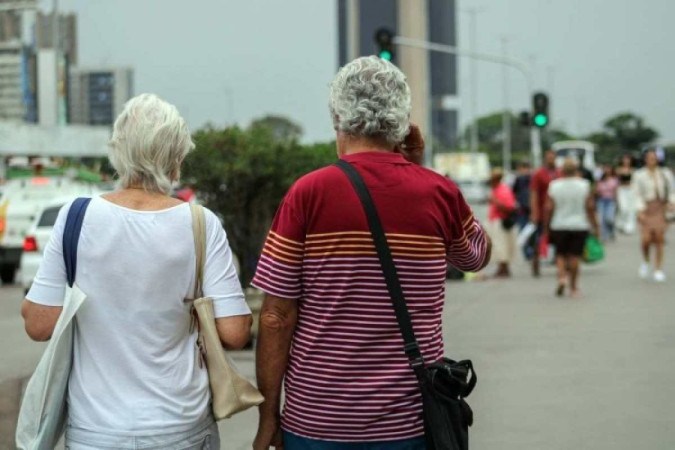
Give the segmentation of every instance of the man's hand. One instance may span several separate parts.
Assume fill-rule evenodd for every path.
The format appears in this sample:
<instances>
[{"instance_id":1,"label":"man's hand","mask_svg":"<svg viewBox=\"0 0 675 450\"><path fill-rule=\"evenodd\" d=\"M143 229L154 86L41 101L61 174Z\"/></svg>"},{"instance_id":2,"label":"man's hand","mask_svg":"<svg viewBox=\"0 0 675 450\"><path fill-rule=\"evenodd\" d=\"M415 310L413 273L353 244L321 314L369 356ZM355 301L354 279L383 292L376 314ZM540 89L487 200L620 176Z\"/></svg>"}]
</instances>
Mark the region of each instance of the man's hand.
<instances>
[{"instance_id":1,"label":"man's hand","mask_svg":"<svg viewBox=\"0 0 675 450\"><path fill-rule=\"evenodd\" d=\"M282 432L277 418L266 419L261 417L259 423L258 431L253 443L253 450L267 450L271 447L278 449L283 449L283 441Z\"/></svg>"},{"instance_id":2,"label":"man's hand","mask_svg":"<svg viewBox=\"0 0 675 450\"><path fill-rule=\"evenodd\" d=\"M412 123L410 123L409 131L402 144L395 147L394 151L402 154L405 159L410 162L415 164L422 165L424 158L424 153L425 143L420 130L418 126Z\"/></svg>"},{"instance_id":3,"label":"man's hand","mask_svg":"<svg viewBox=\"0 0 675 450\"><path fill-rule=\"evenodd\" d=\"M638 223L643 224L645 224L644 223L646 219L646 213L644 212L639 212L637 216Z\"/></svg>"}]
</instances>

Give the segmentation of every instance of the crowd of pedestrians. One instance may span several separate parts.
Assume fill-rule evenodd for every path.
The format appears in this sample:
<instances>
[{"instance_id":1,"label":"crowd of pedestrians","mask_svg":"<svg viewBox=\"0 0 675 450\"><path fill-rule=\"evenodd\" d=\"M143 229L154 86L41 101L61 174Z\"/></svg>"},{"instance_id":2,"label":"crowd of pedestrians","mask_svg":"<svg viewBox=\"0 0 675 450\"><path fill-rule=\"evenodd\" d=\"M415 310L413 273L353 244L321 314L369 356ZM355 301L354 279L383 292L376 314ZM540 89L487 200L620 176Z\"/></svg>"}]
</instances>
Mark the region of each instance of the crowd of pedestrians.
<instances>
[{"instance_id":1,"label":"crowd of pedestrians","mask_svg":"<svg viewBox=\"0 0 675 450\"><path fill-rule=\"evenodd\" d=\"M588 241L596 240L608 245L617 238L617 234L634 234L639 228L641 237L642 262L639 267L639 276L644 279L651 278L658 283L667 280L663 267L663 250L669 215L675 212L675 181L672 173L653 150L647 149L638 159L628 154L621 157L616 166L608 165L600 166L595 174L574 157L557 157L554 151L545 152L543 166L533 172L527 162L518 163L510 194L505 192L501 171L494 172L491 182L492 194L489 200L488 229L493 239L495 252L493 260L497 263L496 278L510 277L509 267L512 259L517 253L510 244L515 237L502 226L496 226L513 218L517 230L527 236L518 239L524 257L531 261L532 275L538 278L542 259L554 261L558 271L557 295L563 295L567 288L572 297L580 297L578 282L580 261L584 258Z\"/></svg>"},{"instance_id":2,"label":"crowd of pedestrians","mask_svg":"<svg viewBox=\"0 0 675 450\"><path fill-rule=\"evenodd\" d=\"M499 278L510 278L518 229L532 228L528 253L536 277L547 242L556 248L557 294L579 297L579 266L589 234L612 241L617 217L620 231L632 232L635 221L640 223L643 259L639 275L664 282L663 251L667 209L675 203L672 173L660 167L655 152L645 152L645 167L635 171L628 158L615 170L608 167L597 180L573 158L557 164L555 152L546 152L543 166L532 173L528 164L520 164L514 187L505 183L502 170L493 170L486 232L453 182L421 166L425 146L419 129L410 123L411 93L404 74L389 61L365 56L342 67L330 86L330 111L340 163L313 172L295 181L279 207L263 247L252 285L265 293L260 319L256 363L257 385L263 397L253 449L425 449L428 435L415 363L443 361L442 311L445 299L445 277L448 264L465 271L480 272L493 257ZM75 265L67 266L64 245L71 204L61 210L33 285L21 306L27 332L34 340L50 340L63 309L67 286L75 281L87 298L77 312L72 363L68 376L65 448L215 449L220 447L207 374L190 304L200 294L213 300L216 333L225 348L242 348L250 338L251 316L236 272L234 258L219 218L207 209L202 216L203 261L193 226L192 191L181 192L184 201L171 196L172 186L179 182L181 165L194 146L186 124L175 107L153 95L143 94L129 101L114 125L109 157L120 181L117 191L92 199L82 220ZM403 339L384 273L393 274L404 295L415 336L415 362L410 364L411 349ZM371 199L395 268L386 271L370 213L361 204L363 190ZM346 174L353 169L364 185L360 194Z\"/></svg>"}]
</instances>

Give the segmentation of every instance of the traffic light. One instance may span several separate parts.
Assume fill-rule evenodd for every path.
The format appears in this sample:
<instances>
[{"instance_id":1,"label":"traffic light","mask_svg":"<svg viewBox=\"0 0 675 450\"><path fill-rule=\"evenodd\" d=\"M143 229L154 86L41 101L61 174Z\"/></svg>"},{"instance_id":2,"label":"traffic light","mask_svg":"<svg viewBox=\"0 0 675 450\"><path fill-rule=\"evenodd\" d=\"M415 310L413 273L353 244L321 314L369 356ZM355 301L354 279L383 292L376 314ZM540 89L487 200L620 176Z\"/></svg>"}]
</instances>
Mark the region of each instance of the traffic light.
<instances>
[{"instance_id":1,"label":"traffic light","mask_svg":"<svg viewBox=\"0 0 675 450\"><path fill-rule=\"evenodd\" d=\"M374 38L377 46L377 55L382 59L389 61L393 61L394 57L393 46L393 39L394 35L392 31L385 28L381 28L376 31Z\"/></svg>"},{"instance_id":2,"label":"traffic light","mask_svg":"<svg viewBox=\"0 0 675 450\"><path fill-rule=\"evenodd\" d=\"M549 109L549 98L545 93L539 92L533 95L533 105L532 124L537 127L542 128L546 127L549 124L550 120L548 109Z\"/></svg>"},{"instance_id":3,"label":"traffic light","mask_svg":"<svg viewBox=\"0 0 675 450\"><path fill-rule=\"evenodd\" d=\"M524 111L519 114L519 124L522 126L527 127L531 126L532 123L532 119L529 111Z\"/></svg>"}]
</instances>

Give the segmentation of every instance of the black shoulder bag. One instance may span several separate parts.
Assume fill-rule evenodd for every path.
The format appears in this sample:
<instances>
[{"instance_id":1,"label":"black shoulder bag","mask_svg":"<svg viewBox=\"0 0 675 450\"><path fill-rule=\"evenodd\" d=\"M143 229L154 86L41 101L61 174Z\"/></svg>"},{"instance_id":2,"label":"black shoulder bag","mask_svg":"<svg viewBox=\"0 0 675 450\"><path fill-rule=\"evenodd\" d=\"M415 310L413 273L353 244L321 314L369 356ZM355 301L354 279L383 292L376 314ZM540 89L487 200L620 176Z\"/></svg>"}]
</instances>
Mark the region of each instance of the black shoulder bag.
<instances>
[{"instance_id":1,"label":"black shoulder bag","mask_svg":"<svg viewBox=\"0 0 675 450\"><path fill-rule=\"evenodd\" d=\"M471 360L455 362L447 357L426 366L415 336L410 317L394 263L384 231L371 196L363 180L354 167L344 160L340 160L336 165L347 175L362 203L369 225L372 236L405 345L404 350L419 382L423 403L423 413L426 443L429 450L468 450L468 428L473 422L473 412L464 399L469 395L475 386L477 379Z\"/></svg>"}]
</instances>

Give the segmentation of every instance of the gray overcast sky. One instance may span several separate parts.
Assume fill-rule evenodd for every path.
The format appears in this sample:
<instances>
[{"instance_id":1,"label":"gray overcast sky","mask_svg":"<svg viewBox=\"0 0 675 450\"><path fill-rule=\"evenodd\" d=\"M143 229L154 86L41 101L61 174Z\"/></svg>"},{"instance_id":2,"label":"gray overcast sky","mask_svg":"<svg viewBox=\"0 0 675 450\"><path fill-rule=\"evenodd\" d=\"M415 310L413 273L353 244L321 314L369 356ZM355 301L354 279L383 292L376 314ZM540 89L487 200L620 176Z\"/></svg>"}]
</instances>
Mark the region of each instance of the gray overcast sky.
<instances>
[{"instance_id":1,"label":"gray overcast sky","mask_svg":"<svg viewBox=\"0 0 675 450\"><path fill-rule=\"evenodd\" d=\"M155 92L178 106L193 129L209 122L219 125L235 121L246 125L252 118L268 113L285 114L304 125L306 140L329 139L332 131L327 111L327 86L336 70L336 9L334 0L114 0L60 0L60 9L78 13L80 66L127 65L135 68L136 93ZM508 36L511 56L534 62L536 87L551 89L553 122L574 133L586 133L598 128L605 117L626 109L640 113L661 132L665 142L675 142L675 93L674 84L675 0L459 0L459 46L468 46L468 15L460 11L475 5L483 10L478 17L478 50L501 53L500 36ZM503 109L501 66L479 61L479 113ZM511 108L517 112L530 104L522 78L515 71L510 73ZM460 62L460 95L464 104L468 105L468 64L464 58ZM42 0L45 9L51 8L51 1Z\"/></svg>"}]
</instances>

